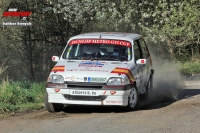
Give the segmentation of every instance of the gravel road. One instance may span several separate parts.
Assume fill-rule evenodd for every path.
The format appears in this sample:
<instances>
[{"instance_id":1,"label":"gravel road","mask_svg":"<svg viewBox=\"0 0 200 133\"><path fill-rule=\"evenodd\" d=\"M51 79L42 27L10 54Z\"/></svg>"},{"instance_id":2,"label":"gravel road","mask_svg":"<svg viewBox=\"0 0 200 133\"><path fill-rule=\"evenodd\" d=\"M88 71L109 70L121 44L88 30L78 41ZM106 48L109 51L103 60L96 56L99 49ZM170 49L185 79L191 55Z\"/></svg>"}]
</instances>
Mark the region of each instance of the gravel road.
<instances>
[{"instance_id":1,"label":"gravel road","mask_svg":"<svg viewBox=\"0 0 200 133\"><path fill-rule=\"evenodd\" d=\"M44 110L30 112L24 113L17 113L14 115L0 120L0 133L67 133L133 133L196 133L200 133L200 84L199 75L195 78L191 77L185 77L181 82L182 86L177 85L177 80L171 80L170 83L165 80L161 81L156 85L155 83L155 88L158 88L163 91L159 91L155 90L156 92L150 104L147 105L141 102L138 110L130 112L122 112L116 107L112 108L108 107L105 108L101 107L78 107L74 108L70 107L66 107L63 112L55 113L49 113ZM174 86L171 82L175 83Z\"/></svg>"}]
</instances>

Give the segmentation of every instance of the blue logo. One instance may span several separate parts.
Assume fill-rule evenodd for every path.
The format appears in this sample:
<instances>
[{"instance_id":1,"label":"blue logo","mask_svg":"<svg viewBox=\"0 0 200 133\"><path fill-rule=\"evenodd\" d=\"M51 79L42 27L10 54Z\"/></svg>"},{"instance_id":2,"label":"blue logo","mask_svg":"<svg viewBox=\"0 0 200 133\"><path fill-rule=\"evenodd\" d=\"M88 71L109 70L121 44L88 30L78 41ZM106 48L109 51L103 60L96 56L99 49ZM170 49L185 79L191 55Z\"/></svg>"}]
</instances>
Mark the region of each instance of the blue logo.
<instances>
[{"instance_id":1,"label":"blue logo","mask_svg":"<svg viewBox=\"0 0 200 133\"><path fill-rule=\"evenodd\" d=\"M86 66L91 67L100 67L104 66L104 64L99 62L81 62L81 64L80 62L78 66L81 67L88 67Z\"/></svg>"},{"instance_id":2,"label":"blue logo","mask_svg":"<svg viewBox=\"0 0 200 133\"><path fill-rule=\"evenodd\" d=\"M91 80L90 76L89 78L88 76L88 82L92 81Z\"/></svg>"}]
</instances>

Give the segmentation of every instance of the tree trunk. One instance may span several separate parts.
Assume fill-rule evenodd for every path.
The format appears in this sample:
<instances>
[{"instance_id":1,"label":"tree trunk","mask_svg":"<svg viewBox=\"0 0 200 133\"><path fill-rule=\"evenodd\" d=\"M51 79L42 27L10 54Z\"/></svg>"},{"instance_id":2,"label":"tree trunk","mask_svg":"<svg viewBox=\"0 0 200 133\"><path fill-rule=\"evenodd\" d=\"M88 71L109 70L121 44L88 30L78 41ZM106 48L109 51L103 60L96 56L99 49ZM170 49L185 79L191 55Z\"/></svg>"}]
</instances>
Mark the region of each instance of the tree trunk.
<instances>
[{"instance_id":1,"label":"tree trunk","mask_svg":"<svg viewBox=\"0 0 200 133\"><path fill-rule=\"evenodd\" d=\"M32 48L31 35L31 31L29 25L28 28L28 45L29 55L29 59L30 69L29 67L31 76L31 81L34 81L35 79L34 72L33 68L34 70L33 65L33 59ZM26 9L29 10L28 1L26 0Z\"/></svg>"},{"instance_id":2,"label":"tree trunk","mask_svg":"<svg viewBox=\"0 0 200 133\"><path fill-rule=\"evenodd\" d=\"M174 58L174 53L173 46L169 40L166 40L167 44L169 49L168 50L170 55L170 59L173 60Z\"/></svg>"}]
</instances>

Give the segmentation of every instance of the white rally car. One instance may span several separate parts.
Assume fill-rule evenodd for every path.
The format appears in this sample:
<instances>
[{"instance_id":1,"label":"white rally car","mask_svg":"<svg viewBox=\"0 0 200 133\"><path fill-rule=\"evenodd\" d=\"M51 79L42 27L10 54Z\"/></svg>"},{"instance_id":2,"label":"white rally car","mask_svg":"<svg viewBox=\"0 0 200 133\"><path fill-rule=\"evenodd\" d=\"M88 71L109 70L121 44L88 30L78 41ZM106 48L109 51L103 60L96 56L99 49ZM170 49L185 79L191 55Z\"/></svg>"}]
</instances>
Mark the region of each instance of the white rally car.
<instances>
[{"instance_id":1,"label":"white rally car","mask_svg":"<svg viewBox=\"0 0 200 133\"><path fill-rule=\"evenodd\" d=\"M53 56L52 60L57 63L52 70L48 78L46 86L45 99L44 101L47 111L52 112L62 111L64 105L93 105L106 106L110 105L119 106L127 110L131 110L135 109L139 99L139 95L143 95L147 101L148 100L152 87L153 76L152 61L148 48L143 37L139 34L123 33L111 33L102 32L98 33L87 33L75 36L69 39L61 57Z\"/></svg>"}]
</instances>

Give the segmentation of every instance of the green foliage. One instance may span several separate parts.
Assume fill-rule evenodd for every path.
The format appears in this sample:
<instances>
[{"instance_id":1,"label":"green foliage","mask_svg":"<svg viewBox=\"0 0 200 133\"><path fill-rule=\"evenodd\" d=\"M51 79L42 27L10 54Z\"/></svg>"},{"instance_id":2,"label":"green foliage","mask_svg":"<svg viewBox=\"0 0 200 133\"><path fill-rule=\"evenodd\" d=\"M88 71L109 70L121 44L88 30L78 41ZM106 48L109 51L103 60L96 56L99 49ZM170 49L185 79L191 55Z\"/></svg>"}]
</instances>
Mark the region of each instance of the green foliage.
<instances>
[{"instance_id":1,"label":"green foliage","mask_svg":"<svg viewBox=\"0 0 200 133\"><path fill-rule=\"evenodd\" d=\"M53 5L54 5L53 9L54 13L58 14L62 14L64 20L68 20L68 21L72 27L75 27L89 23L93 23L93 24L101 22L103 22L104 28L105 29L110 29L110 25L112 28L111 30L119 31L128 32L127 30L129 30L129 32L133 31L138 28L137 21L141 18L140 11L140 7L136 6L141 2L136 1L132 1L128 0L129 1L121 0L115 0L117 1L111 0L104 1L96 0L61 0L55 1L57 0L52 0Z\"/></svg>"},{"instance_id":2,"label":"green foliage","mask_svg":"<svg viewBox=\"0 0 200 133\"><path fill-rule=\"evenodd\" d=\"M102 31L109 32L114 31L139 33L149 37L154 44L149 43L154 49L155 54L165 58L167 54L173 59L183 62L191 57L199 56L200 52L200 21L199 0L178 0L174 1L160 0L153 0L150 2L147 0L137 1L139 0L39 0L35 1L31 0L15 0L31 10L33 14L31 15L30 20L33 24L30 28L26 27L18 27L10 26L6 27L0 26L0 60L0 74L3 69L4 76L7 74L10 80L20 80L25 79L35 81L44 81L48 75L54 64L51 60L51 56L56 55L60 55L69 38L72 36L85 32L98 32ZM2 14L12 0L0 0L0 14ZM1 65L6 57L9 57L3 66ZM0 22L6 21L6 18L1 18Z\"/></svg>"},{"instance_id":3,"label":"green foliage","mask_svg":"<svg viewBox=\"0 0 200 133\"><path fill-rule=\"evenodd\" d=\"M190 61L183 63L182 64L181 68L180 69L181 73L187 75L195 74L200 73L200 60L196 60L194 61Z\"/></svg>"},{"instance_id":4,"label":"green foliage","mask_svg":"<svg viewBox=\"0 0 200 133\"><path fill-rule=\"evenodd\" d=\"M34 83L26 81L24 82L11 82L5 81L7 82L2 82L0 85L0 112L11 112L19 110L28 109L32 108L33 109L37 109L42 107L41 101L42 103L43 101L43 97L45 89L45 83Z\"/></svg>"},{"instance_id":5,"label":"green foliage","mask_svg":"<svg viewBox=\"0 0 200 133\"><path fill-rule=\"evenodd\" d=\"M198 4L199 0L182 0L184 1L179 1L173 2L165 1L159 2L159 4L158 5L154 7L153 12L152 14L147 12L143 14L143 19L150 19L148 20L153 23L151 23L145 24L147 23L142 23L141 26L146 31L148 31L148 35L152 35L151 36L155 41L159 40L166 41L168 48L172 58L176 58L180 60L182 56L182 54L189 54L193 57L195 54L199 54L199 51L195 51L196 48L192 46L197 46L199 49L200 41L200 34L199 36L200 24L199 22L200 18L200 9Z\"/></svg>"},{"instance_id":6,"label":"green foliage","mask_svg":"<svg viewBox=\"0 0 200 133\"><path fill-rule=\"evenodd\" d=\"M69 20L70 24L76 27L78 25L85 24L86 26L82 28L88 31L96 31L98 30L103 31L107 30L108 31L135 32L140 32L144 33L148 36L155 42L160 43L160 41L166 42L163 46L168 50L172 59L176 59L180 60L186 52L192 56L193 56L200 51L195 51L196 47L193 47L193 44L199 48L200 41L199 29L200 31L200 22L199 24L200 16L200 9L198 4L199 0L189 0L168 1L164 0L160 1L152 1L150 2L146 0L140 1L132 0L105 0L107 1L91 0L52 0L54 5L53 9L54 13L64 14L62 19Z\"/></svg>"}]
</instances>

